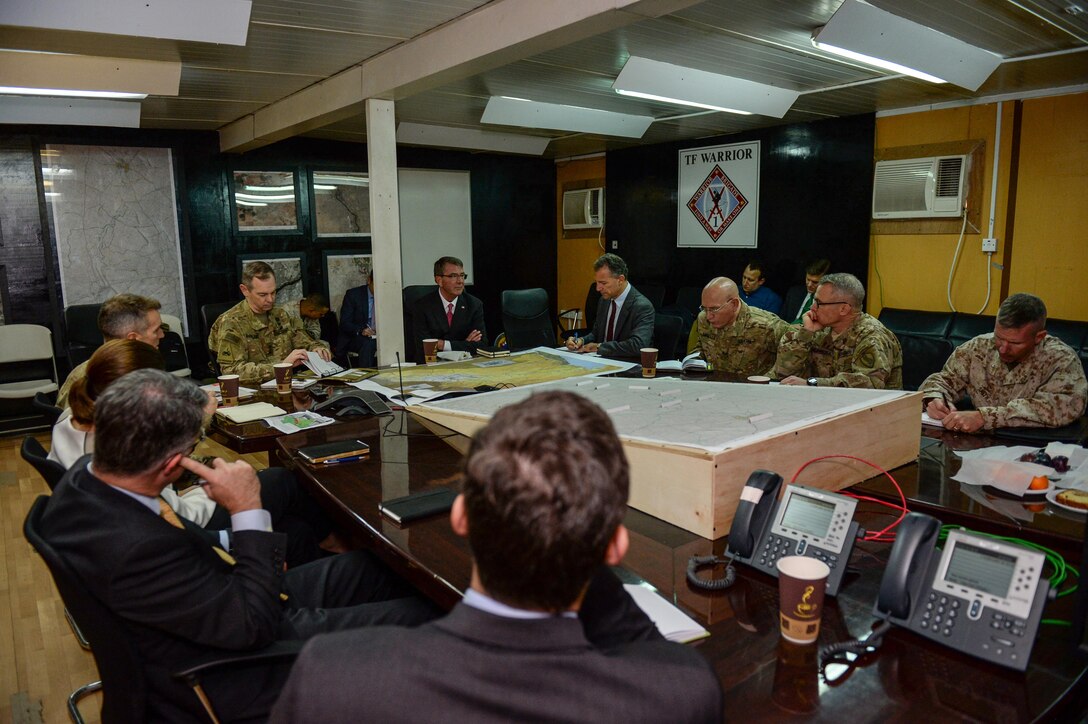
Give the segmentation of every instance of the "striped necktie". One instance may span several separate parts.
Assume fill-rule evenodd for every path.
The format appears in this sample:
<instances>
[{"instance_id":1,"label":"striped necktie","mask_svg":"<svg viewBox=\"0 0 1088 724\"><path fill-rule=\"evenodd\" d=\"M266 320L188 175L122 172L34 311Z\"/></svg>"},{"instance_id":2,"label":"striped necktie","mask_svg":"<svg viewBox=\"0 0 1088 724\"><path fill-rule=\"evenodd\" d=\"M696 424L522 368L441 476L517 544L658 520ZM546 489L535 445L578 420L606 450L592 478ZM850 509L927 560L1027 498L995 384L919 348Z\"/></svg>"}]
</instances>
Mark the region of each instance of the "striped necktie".
<instances>
[{"instance_id":1,"label":"striped necktie","mask_svg":"<svg viewBox=\"0 0 1088 724\"><path fill-rule=\"evenodd\" d=\"M169 505L161 496L157 498L160 511L160 517L174 527L184 530L185 526L175 512ZM232 566L236 564L236 559L217 545L211 547L221 559Z\"/></svg>"}]
</instances>

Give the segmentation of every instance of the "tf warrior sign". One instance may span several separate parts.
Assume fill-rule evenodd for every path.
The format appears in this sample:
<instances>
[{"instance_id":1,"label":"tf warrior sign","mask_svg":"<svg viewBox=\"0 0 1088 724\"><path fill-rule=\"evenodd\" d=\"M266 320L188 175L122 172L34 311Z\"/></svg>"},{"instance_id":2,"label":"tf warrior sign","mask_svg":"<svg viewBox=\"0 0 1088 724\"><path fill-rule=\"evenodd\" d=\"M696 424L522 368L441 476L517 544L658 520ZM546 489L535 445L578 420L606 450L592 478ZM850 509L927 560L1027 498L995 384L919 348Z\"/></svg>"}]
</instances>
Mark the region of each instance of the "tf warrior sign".
<instances>
[{"instance_id":1,"label":"tf warrior sign","mask_svg":"<svg viewBox=\"0 0 1088 724\"><path fill-rule=\"evenodd\" d=\"M755 248L757 244L760 155L760 141L693 149L679 150L677 247Z\"/></svg>"}]
</instances>

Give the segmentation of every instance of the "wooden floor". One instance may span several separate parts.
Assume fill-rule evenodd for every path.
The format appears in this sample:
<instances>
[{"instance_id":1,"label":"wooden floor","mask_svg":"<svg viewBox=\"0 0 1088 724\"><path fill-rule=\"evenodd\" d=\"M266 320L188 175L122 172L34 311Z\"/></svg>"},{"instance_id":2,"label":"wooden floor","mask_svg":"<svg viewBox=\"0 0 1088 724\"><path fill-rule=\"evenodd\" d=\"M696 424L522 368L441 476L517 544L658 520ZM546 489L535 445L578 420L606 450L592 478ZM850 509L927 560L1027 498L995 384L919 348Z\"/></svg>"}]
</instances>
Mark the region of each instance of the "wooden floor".
<instances>
[{"instance_id":1,"label":"wooden floor","mask_svg":"<svg viewBox=\"0 0 1088 724\"><path fill-rule=\"evenodd\" d=\"M73 690L98 678L92 654L80 647L64 617L64 608L46 566L22 536L22 524L35 497L50 492L35 470L20 458L21 436L0 438L0 723L46 722L59 724L68 721L66 699ZM86 722L99 722L100 694L92 694L83 700L80 710ZM238 457L208 439L199 453L234 459ZM266 463L254 456L242 456L256 467L264 467ZM49 434L43 433L36 436L48 450Z\"/></svg>"}]
</instances>

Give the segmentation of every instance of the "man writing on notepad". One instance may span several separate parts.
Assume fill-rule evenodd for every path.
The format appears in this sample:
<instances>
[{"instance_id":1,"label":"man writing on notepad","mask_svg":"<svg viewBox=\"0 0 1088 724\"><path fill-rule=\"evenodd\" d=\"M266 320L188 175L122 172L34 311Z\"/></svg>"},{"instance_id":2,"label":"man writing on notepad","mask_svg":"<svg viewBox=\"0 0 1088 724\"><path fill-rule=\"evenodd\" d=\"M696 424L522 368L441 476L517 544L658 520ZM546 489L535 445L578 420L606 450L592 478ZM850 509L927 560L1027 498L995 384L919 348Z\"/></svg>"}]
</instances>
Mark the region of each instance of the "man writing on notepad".
<instances>
[{"instance_id":1,"label":"man writing on notepad","mask_svg":"<svg viewBox=\"0 0 1088 724\"><path fill-rule=\"evenodd\" d=\"M245 264L239 287L244 297L243 301L222 314L213 324L209 335L208 346L216 355L222 374L238 374L242 385L255 385L274 377L273 364L283 362L298 366L308 357L307 352L312 351L326 361L331 360L330 347L325 341L313 339L306 333L298 319L293 319L284 309L275 307L276 281L273 270L267 263L258 261Z\"/></svg>"},{"instance_id":2,"label":"man writing on notepad","mask_svg":"<svg viewBox=\"0 0 1088 724\"><path fill-rule=\"evenodd\" d=\"M464 464L462 491L449 514L454 533L467 538L474 558L469 591L445 618L414 630L385 628L318 636L303 650L273 712L272 721L356 722L361 717L380 722L421 721L635 721L718 722L722 716L721 690L712 669L696 650L665 641L604 564L618 565L628 548L628 533L622 523L628 492L629 466L608 415L584 397L555 390L503 408L475 438Z\"/></svg>"}]
</instances>

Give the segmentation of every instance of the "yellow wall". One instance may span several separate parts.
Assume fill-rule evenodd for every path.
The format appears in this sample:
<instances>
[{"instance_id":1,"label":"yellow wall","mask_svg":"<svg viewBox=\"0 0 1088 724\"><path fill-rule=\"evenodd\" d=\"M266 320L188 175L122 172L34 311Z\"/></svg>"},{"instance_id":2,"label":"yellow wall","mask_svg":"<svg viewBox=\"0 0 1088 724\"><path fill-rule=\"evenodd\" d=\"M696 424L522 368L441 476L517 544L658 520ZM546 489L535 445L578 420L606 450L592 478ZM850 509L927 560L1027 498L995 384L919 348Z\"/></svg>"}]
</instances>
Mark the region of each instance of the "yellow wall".
<instances>
[{"instance_id":1,"label":"yellow wall","mask_svg":"<svg viewBox=\"0 0 1088 724\"><path fill-rule=\"evenodd\" d=\"M596 234L589 238L564 238L562 219L562 202L563 184L567 182L605 178L605 157L598 157L557 163L556 176L556 219L558 257L557 266L557 310L577 308L581 309L584 305L589 284L593 278L592 263L603 253ZM605 243L607 231L602 229L600 244ZM605 212L606 224L608 211L606 205Z\"/></svg>"},{"instance_id":2,"label":"yellow wall","mask_svg":"<svg viewBox=\"0 0 1088 724\"><path fill-rule=\"evenodd\" d=\"M1088 276L1088 127L1088 94L1080 94L1023 101L1020 150L1016 160L1011 157L1015 104L1006 101L1002 108L1002 132L994 234L999 242L993 261L1003 264L1009 239L1006 229L1010 168L1018 162L1018 178L1009 262L1006 269L992 268L991 293L984 313L994 314L1001 300L1000 292L1003 275L1008 275L1010 293L1024 290L1043 297L1053 318L1088 320L1088 296L1082 288ZM979 250L988 226L997 105L992 104L877 118L875 146L881 148L981 139L986 140L980 230L967 229L952 285L952 304L960 311L978 313L986 298L986 255ZM883 306L931 310L948 310L946 288L958 234L928 235L872 235L870 243L869 294L868 311L876 316Z\"/></svg>"}]
</instances>

